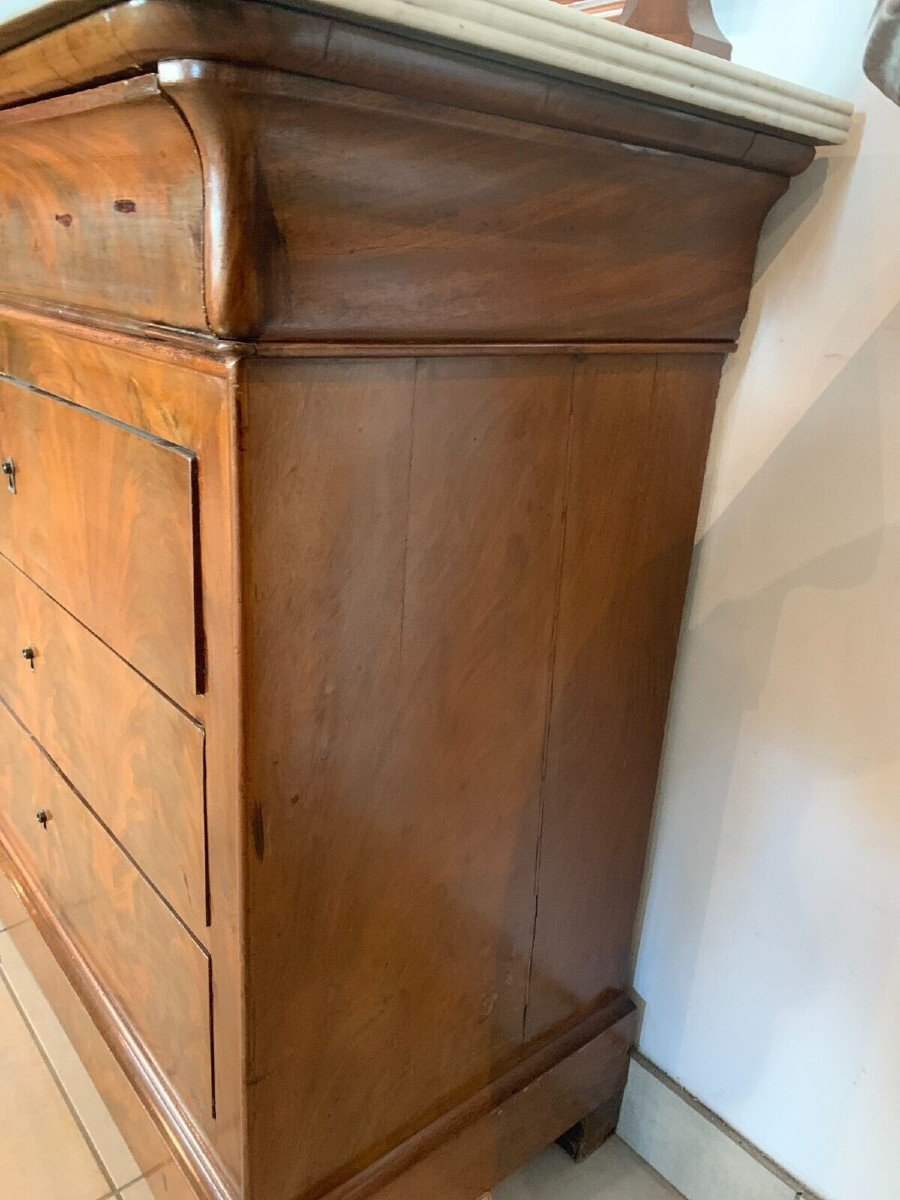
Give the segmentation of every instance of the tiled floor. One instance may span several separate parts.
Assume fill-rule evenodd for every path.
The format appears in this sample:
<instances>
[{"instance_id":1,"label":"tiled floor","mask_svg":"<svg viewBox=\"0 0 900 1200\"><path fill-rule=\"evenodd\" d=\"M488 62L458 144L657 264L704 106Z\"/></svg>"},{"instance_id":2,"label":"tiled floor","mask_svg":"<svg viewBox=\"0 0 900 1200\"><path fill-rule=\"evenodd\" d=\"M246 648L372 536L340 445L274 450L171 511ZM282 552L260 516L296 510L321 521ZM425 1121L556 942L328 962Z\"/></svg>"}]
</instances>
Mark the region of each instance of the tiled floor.
<instances>
[{"instance_id":1,"label":"tiled floor","mask_svg":"<svg viewBox=\"0 0 900 1200\"><path fill-rule=\"evenodd\" d=\"M149 1187L86 1072L8 932L0 929L0 1195L3 1200L153 1200ZM679 1196L622 1142L614 1138L596 1156L576 1167L560 1149L550 1150L494 1191L494 1200L679 1200Z\"/></svg>"}]
</instances>

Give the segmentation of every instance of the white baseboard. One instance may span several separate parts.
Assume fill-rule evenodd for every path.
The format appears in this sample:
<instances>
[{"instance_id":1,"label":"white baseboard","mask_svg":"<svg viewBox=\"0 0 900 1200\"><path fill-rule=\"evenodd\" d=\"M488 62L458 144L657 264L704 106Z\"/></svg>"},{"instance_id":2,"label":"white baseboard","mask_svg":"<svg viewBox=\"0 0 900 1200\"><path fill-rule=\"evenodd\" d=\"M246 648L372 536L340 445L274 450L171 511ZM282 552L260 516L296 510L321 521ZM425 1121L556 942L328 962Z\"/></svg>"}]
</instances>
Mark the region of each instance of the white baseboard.
<instances>
[{"instance_id":1,"label":"white baseboard","mask_svg":"<svg viewBox=\"0 0 900 1200\"><path fill-rule=\"evenodd\" d=\"M643 1056L637 1055L632 1062L617 1134L687 1200L822 1200L734 1131Z\"/></svg>"}]
</instances>

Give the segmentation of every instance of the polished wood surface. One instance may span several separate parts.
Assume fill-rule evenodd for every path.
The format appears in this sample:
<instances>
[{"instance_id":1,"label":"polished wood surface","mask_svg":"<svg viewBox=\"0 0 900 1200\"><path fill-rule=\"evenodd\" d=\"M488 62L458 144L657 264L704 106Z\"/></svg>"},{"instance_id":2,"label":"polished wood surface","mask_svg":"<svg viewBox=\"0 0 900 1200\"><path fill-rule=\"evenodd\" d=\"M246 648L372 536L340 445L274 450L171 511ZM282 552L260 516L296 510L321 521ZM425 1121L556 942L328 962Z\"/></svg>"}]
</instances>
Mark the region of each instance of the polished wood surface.
<instances>
[{"instance_id":1,"label":"polished wood surface","mask_svg":"<svg viewBox=\"0 0 900 1200\"><path fill-rule=\"evenodd\" d=\"M227 1200L241 1194L244 1024L241 865L243 827L238 698L236 539L234 502L236 378L233 357L184 349L180 337L121 336L50 315L14 314L8 309L0 317L0 370L121 424L177 445L191 447L202 466L198 482L203 575L203 612L209 663L206 694L185 697L184 709L204 728L211 924L202 937L215 965L216 986L212 997L217 1104L215 1121L207 1109L187 1110L146 1047L125 1028L92 977L80 970L76 950L45 905L41 915L41 933L49 940L82 999L106 1035L124 1072L140 1092L169 1149L204 1198Z\"/></svg>"},{"instance_id":2,"label":"polished wood surface","mask_svg":"<svg viewBox=\"0 0 900 1200\"><path fill-rule=\"evenodd\" d=\"M582 367L575 390L573 452L551 712L548 729L533 964L525 1035L547 1032L577 1007L592 1002L599 978L615 989L628 986L631 938L638 902L673 667L721 364L712 358L592 359ZM585 938L562 933L584 929Z\"/></svg>"},{"instance_id":3,"label":"polished wood surface","mask_svg":"<svg viewBox=\"0 0 900 1200\"><path fill-rule=\"evenodd\" d=\"M201 938L205 937L208 910L206 868L204 774L204 729L170 702L4 558L0 557L0 694L148 878ZM23 657L24 649L33 652L30 661Z\"/></svg>"},{"instance_id":4,"label":"polished wood surface","mask_svg":"<svg viewBox=\"0 0 900 1200\"><path fill-rule=\"evenodd\" d=\"M730 339L736 336L747 303L756 241L762 219L787 185L782 177L664 153L643 151L602 140L323 82L213 65L166 63L161 86L181 107L197 139L208 189L216 198L206 219L207 313L219 337L256 338L523 340L538 338L607 340ZM228 210L254 193L267 200L239 220Z\"/></svg>"},{"instance_id":5,"label":"polished wood surface","mask_svg":"<svg viewBox=\"0 0 900 1200\"><path fill-rule=\"evenodd\" d=\"M145 1039L175 1087L193 1105L208 1111L213 1106L209 1009L211 981L209 957L183 927L108 836L8 709L0 704L0 790L5 838L44 893L106 987Z\"/></svg>"},{"instance_id":6,"label":"polished wood surface","mask_svg":"<svg viewBox=\"0 0 900 1200\"><path fill-rule=\"evenodd\" d=\"M31 38L4 54L0 83L0 107L87 86L96 81L155 70L160 61L183 58L267 68L330 80L468 110L512 117L535 125L555 127L795 174L810 162L814 151L802 142L731 117L720 119L688 105L632 95L543 67L536 70L428 44L416 38L369 28L334 15L304 11L301 0L292 9L289 0L276 4L231 0L145 0L141 3L91 4L97 10L58 28L45 18L50 6L34 14Z\"/></svg>"},{"instance_id":7,"label":"polished wood surface","mask_svg":"<svg viewBox=\"0 0 900 1200\"><path fill-rule=\"evenodd\" d=\"M794 144L779 138L762 155L771 171L753 169L756 134L741 149L742 166L715 160L715 129L698 137L709 157L698 158L660 148L693 148L692 136L651 139L645 112L612 115L598 128L543 114L541 125L378 90L193 60L169 60L154 74L0 113L0 171L8 147L6 253L0 264L0 291L73 305L93 313L185 327L226 339L517 340L603 341L732 340L745 310L758 228L796 166ZM87 155L105 165L102 173L85 169ZM248 195L265 199L246 210Z\"/></svg>"},{"instance_id":8,"label":"polished wood surface","mask_svg":"<svg viewBox=\"0 0 900 1200\"><path fill-rule=\"evenodd\" d=\"M571 364L557 358L525 360L268 364L252 368L242 441L245 466L244 533L247 578L261 581L246 650L248 749L254 843L249 870L254 964L251 1001L260 1023L250 1065L257 1109L251 1134L252 1166L269 1195L292 1196L388 1146L464 1088L485 1084L493 1063L519 1046L530 947L547 661L553 628L554 582L560 549ZM350 1087L367 1100L350 1128L335 1124L330 1115ZM302 1156L276 1133L302 1113L309 1132ZM326 999L336 991L349 1000L336 1008ZM399 985L401 1003L384 1004ZM339 895L327 882L344 879Z\"/></svg>"},{"instance_id":9,"label":"polished wood surface","mask_svg":"<svg viewBox=\"0 0 900 1200\"><path fill-rule=\"evenodd\" d=\"M744 315L760 222L813 152L800 142L279 5L150 0L89 13L2 55L1 103L0 135L0 459L13 461L15 492L0 490L0 730L0 842L35 923L117 1063L93 1068L137 1091L164 1146L163 1190L177 1171L202 1200L475 1200L542 1147L582 1124L595 1139L613 1124L635 1028L627 967L670 681L719 371Z\"/></svg>"},{"instance_id":10,"label":"polished wood surface","mask_svg":"<svg viewBox=\"0 0 900 1200\"><path fill-rule=\"evenodd\" d=\"M578 1114L595 1106L601 1097L621 1094L628 1074L628 1048L634 1040L636 1025L634 1007L624 996L560 1037L557 1042L524 1057L516 1067L467 1098L466 1102L423 1130L404 1147L355 1179L326 1193L328 1200L360 1200L374 1194L381 1200L472 1200L488 1180L502 1180L532 1158Z\"/></svg>"},{"instance_id":11,"label":"polished wood surface","mask_svg":"<svg viewBox=\"0 0 900 1200\"><path fill-rule=\"evenodd\" d=\"M16 901L17 913L11 910L5 889L13 890L0 872L0 919L5 918L9 924L8 933L52 1006L66 1033L89 1072L92 1080L131 1150L155 1200L195 1200L195 1195L175 1166L170 1153L147 1112L51 951L27 911Z\"/></svg>"},{"instance_id":12,"label":"polished wood surface","mask_svg":"<svg viewBox=\"0 0 900 1200\"><path fill-rule=\"evenodd\" d=\"M0 29L0 52L29 41L94 11L98 8L97 0L47 0L36 6L31 6L13 16L6 16Z\"/></svg>"},{"instance_id":13,"label":"polished wood surface","mask_svg":"<svg viewBox=\"0 0 900 1200\"><path fill-rule=\"evenodd\" d=\"M203 200L194 145L178 114L158 92L152 79L125 82L0 113L0 291L37 299L54 300L100 312L125 310L133 317L204 329L200 246Z\"/></svg>"},{"instance_id":14,"label":"polished wood surface","mask_svg":"<svg viewBox=\"0 0 900 1200\"><path fill-rule=\"evenodd\" d=\"M203 633L200 619L197 464L193 453L104 419L96 413L0 378L0 457L14 464L14 489L0 487L0 552L174 699L179 700L203 690Z\"/></svg>"},{"instance_id":15,"label":"polished wood surface","mask_svg":"<svg viewBox=\"0 0 900 1200\"><path fill-rule=\"evenodd\" d=\"M261 1022L251 1061L257 1115L251 1129L252 1172L275 1198L304 1195L318 1178L347 1178L423 1120L426 1093L438 1110L607 989L623 989L661 734L720 361L710 357L557 357L250 363L243 432L245 573L256 597L246 646L248 749L254 847L250 862L251 1003ZM336 1127L329 1116L351 1085L367 1102L351 1129ZM279 1125L302 1120L311 1133L304 1154L282 1142ZM547 950L548 943L584 965L581 989ZM354 1001L336 1010L327 999L336 991ZM384 1005L400 979L403 1004ZM591 911L583 922L571 896Z\"/></svg>"}]
</instances>

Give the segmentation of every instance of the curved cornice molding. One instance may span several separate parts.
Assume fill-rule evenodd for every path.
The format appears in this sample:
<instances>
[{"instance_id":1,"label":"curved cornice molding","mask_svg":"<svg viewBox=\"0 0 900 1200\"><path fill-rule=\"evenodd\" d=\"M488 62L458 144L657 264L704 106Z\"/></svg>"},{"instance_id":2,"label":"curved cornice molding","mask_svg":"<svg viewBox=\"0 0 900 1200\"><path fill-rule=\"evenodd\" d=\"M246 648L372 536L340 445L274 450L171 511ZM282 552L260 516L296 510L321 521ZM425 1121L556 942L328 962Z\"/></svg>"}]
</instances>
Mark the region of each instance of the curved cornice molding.
<instances>
[{"instance_id":1,"label":"curved cornice molding","mask_svg":"<svg viewBox=\"0 0 900 1200\"><path fill-rule=\"evenodd\" d=\"M852 113L852 104L601 18L546 0L283 0L265 7L287 19L291 11L319 18L339 17L349 24L394 32L429 45L448 46L482 60L511 64L540 76L570 78L602 89L640 96L671 108L684 108L728 122L771 130L790 138L818 144L838 144L846 139ZM49 42L35 47L36 59L25 72L31 85L20 89L10 82L7 103L57 90L60 82L75 87L123 67L100 56L93 70L88 63L81 72L61 52L53 31L70 21L102 19L110 26L105 58L115 59L114 47L121 36L124 56L143 50L131 69L144 70L152 68L150 48L157 47L160 57L206 57L205 46L216 42L209 18L187 23L189 44L171 44L172 34L184 24L172 16L173 8L159 0L127 0L119 4L103 0L51 0L0 26L0 54L18 45L24 53L35 40L49 35ZM229 20L240 25L243 4L232 5ZM129 45L129 31L138 31L137 45ZM16 56L16 70L21 70L21 55Z\"/></svg>"},{"instance_id":2,"label":"curved cornice molding","mask_svg":"<svg viewBox=\"0 0 900 1200\"><path fill-rule=\"evenodd\" d=\"M544 0L328 0L327 4L311 0L292 7L345 15L424 38L476 49L516 64L543 67L723 116L766 126L819 143L838 144L846 139L853 110L851 103L740 66L731 62Z\"/></svg>"}]
</instances>

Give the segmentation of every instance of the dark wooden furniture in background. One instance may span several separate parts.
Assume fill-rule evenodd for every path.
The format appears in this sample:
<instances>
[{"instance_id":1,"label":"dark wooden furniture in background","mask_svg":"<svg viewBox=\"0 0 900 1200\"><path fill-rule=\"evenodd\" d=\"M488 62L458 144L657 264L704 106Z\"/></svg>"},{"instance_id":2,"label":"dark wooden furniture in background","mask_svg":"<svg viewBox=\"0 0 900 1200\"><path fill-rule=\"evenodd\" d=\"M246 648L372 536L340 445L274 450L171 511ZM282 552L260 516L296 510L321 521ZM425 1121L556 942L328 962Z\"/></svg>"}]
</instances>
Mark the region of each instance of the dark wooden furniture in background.
<instances>
[{"instance_id":1,"label":"dark wooden furniture in background","mask_svg":"<svg viewBox=\"0 0 900 1200\"><path fill-rule=\"evenodd\" d=\"M573 7L583 12L615 21L620 24L644 32L730 60L733 48L719 27L710 0L595 0L555 0L560 4Z\"/></svg>"},{"instance_id":2,"label":"dark wooden furniture in background","mask_svg":"<svg viewBox=\"0 0 900 1200\"><path fill-rule=\"evenodd\" d=\"M0 830L7 868L70 985L36 946L24 947L82 1046L88 1011L115 1059L93 1045L84 1052L118 1114L130 1082L155 1123L124 1120L145 1164L165 1147L201 1200L472 1200L583 1119L593 1140L613 1127L636 1025L627 968L668 696L719 374L745 312L760 223L814 150L766 129L726 123L316 13L259 4L149 0L141 5L70 5L71 21L0 57L0 535Z\"/></svg>"},{"instance_id":3,"label":"dark wooden furniture in background","mask_svg":"<svg viewBox=\"0 0 900 1200\"><path fill-rule=\"evenodd\" d=\"M719 27L712 6L712 0L626 0L619 20L621 24L727 59L731 58L732 48Z\"/></svg>"}]
</instances>

